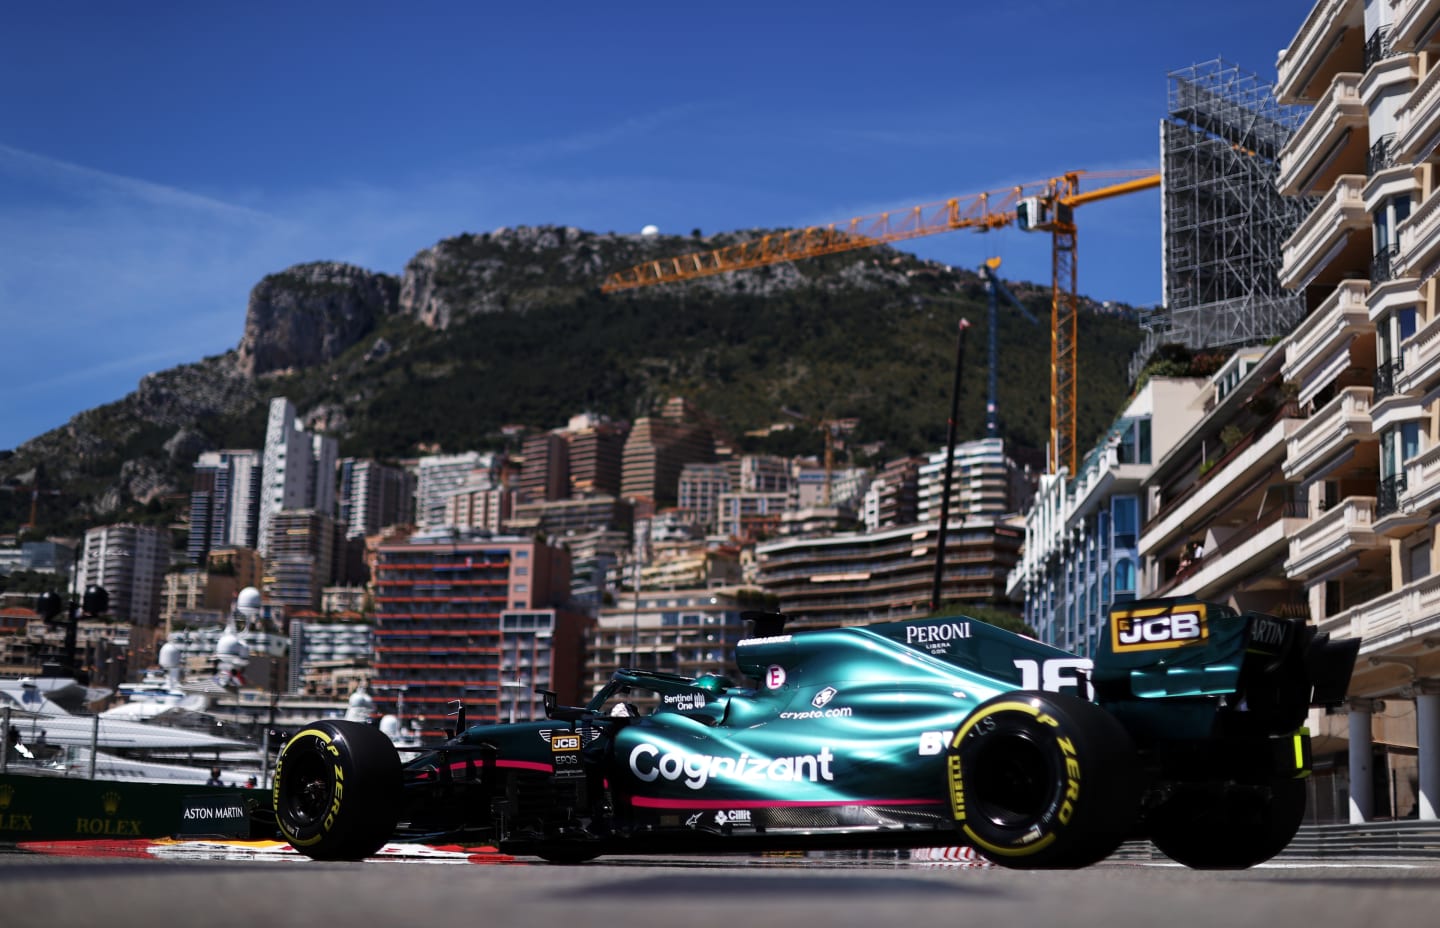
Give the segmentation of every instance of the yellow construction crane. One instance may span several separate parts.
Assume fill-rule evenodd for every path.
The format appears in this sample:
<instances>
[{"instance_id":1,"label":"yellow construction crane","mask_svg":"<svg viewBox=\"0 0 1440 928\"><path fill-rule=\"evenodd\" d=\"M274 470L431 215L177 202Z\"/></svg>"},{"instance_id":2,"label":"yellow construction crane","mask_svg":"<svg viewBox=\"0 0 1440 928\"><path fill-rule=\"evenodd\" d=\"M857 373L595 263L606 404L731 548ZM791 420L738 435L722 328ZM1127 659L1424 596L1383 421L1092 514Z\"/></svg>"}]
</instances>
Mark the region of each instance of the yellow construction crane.
<instances>
[{"instance_id":1,"label":"yellow construction crane","mask_svg":"<svg viewBox=\"0 0 1440 928\"><path fill-rule=\"evenodd\" d=\"M845 223L780 232L727 247L647 262L613 274L601 285L604 293L685 280L748 268L857 249L962 229L989 231L1014 224L1024 230L1052 233L1052 272L1051 367L1049 467L1053 473L1065 466L1073 477L1077 464L1076 393L1078 318L1075 206L1158 187L1162 181L1158 170L1148 169L1104 172L1075 171L1040 181L901 210L853 218ZM1082 182L1104 184L1082 192Z\"/></svg>"},{"instance_id":2,"label":"yellow construction crane","mask_svg":"<svg viewBox=\"0 0 1440 928\"><path fill-rule=\"evenodd\" d=\"M823 459L824 479L822 506L829 507L832 503L832 489L834 466L834 452L841 435L853 431L859 423L858 418L814 418L787 407L782 407L781 412L790 417L802 420L816 429L822 431L824 439L824 455Z\"/></svg>"}]
</instances>

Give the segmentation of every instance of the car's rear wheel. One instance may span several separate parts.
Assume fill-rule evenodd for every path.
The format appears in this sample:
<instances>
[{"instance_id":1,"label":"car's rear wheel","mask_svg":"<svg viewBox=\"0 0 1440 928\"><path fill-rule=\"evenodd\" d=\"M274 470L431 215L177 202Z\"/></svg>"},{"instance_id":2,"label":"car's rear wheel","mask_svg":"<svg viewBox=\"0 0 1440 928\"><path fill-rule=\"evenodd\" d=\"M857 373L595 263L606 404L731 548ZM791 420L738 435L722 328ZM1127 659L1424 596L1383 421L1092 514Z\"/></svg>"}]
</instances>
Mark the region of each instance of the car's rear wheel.
<instances>
[{"instance_id":1,"label":"car's rear wheel","mask_svg":"<svg viewBox=\"0 0 1440 928\"><path fill-rule=\"evenodd\" d=\"M393 836L402 783L400 759L389 737L375 727L356 722L330 720L314 722L290 738L277 757L273 791L276 820L283 837L299 852L318 860L359 860L374 854Z\"/></svg>"},{"instance_id":2,"label":"car's rear wheel","mask_svg":"<svg viewBox=\"0 0 1440 928\"><path fill-rule=\"evenodd\" d=\"M549 863L559 865L574 865L584 863L602 856L600 851L577 844L573 846L556 845L548 846L536 852L536 856Z\"/></svg>"},{"instance_id":3,"label":"car's rear wheel","mask_svg":"<svg viewBox=\"0 0 1440 928\"><path fill-rule=\"evenodd\" d=\"M1134 744L1121 724L1099 706L1071 695L1043 692L1013 692L986 701L965 719L952 739L947 756L948 788L953 817L964 836L986 857L999 865L1020 869L1084 867L1110 856L1130 834L1138 809L1137 767Z\"/></svg>"},{"instance_id":4,"label":"car's rear wheel","mask_svg":"<svg viewBox=\"0 0 1440 928\"><path fill-rule=\"evenodd\" d=\"M1150 817L1150 838L1155 847L1174 861L1196 869L1244 869L1269 860L1290 844L1303 821L1307 803L1305 780L1288 778L1276 781L1268 787L1233 788L1217 794L1181 794L1160 806Z\"/></svg>"}]
</instances>

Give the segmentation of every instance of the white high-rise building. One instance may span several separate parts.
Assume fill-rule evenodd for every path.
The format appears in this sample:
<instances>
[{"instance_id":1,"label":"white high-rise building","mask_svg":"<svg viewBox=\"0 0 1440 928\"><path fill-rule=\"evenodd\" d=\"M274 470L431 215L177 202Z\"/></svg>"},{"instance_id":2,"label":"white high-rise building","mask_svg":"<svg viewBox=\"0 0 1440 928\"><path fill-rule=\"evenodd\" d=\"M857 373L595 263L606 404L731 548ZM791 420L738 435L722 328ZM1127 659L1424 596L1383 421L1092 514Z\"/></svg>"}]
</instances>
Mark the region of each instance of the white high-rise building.
<instances>
[{"instance_id":1,"label":"white high-rise building","mask_svg":"<svg viewBox=\"0 0 1440 928\"><path fill-rule=\"evenodd\" d=\"M474 485L495 480L498 460L494 453L468 452L454 455L433 455L420 458L417 465L417 482L415 515L420 531L448 525L447 505L452 494L469 484Z\"/></svg>"},{"instance_id":2,"label":"white high-rise building","mask_svg":"<svg viewBox=\"0 0 1440 928\"><path fill-rule=\"evenodd\" d=\"M335 510L335 473L338 445L334 438L304 432L297 424L295 407L283 396L271 400L266 435L260 509L259 550L264 556L269 550L269 529L275 514L283 510L308 509L333 517Z\"/></svg>"},{"instance_id":3,"label":"white high-rise building","mask_svg":"<svg viewBox=\"0 0 1440 928\"><path fill-rule=\"evenodd\" d=\"M955 448L951 476L951 499L948 514L955 529L966 517L977 516L997 517L1027 510L1035 491L1035 480L1007 452L1002 438L986 438L959 443ZM918 509L920 522L938 521L943 504L946 452L941 450L930 454L919 470Z\"/></svg>"},{"instance_id":4,"label":"white high-rise building","mask_svg":"<svg viewBox=\"0 0 1440 928\"><path fill-rule=\"evenodd\" d=\"M144 627L156 626L161 608L165 573L169 563L170 535L169 529L128 524L119 524L87 529L78 582L82 590L93 584L103 587L109 595L109 613L117 620Z\"/></svg>"},{"instance_id":5,"label":"white high-rise building","mask_svg":"<svg viewBox=\"0 0 1440 928\"><path fill-rule=\"evenodd\" d=\"M190 537L187 553L192 562L202 563L209 550L225 547L257 548L259 539L259 506L263 468L261 452L253 450L221 450L201 453L195 464L195 483L192 491L190 513Z\"/></svg>"}]
</instances>

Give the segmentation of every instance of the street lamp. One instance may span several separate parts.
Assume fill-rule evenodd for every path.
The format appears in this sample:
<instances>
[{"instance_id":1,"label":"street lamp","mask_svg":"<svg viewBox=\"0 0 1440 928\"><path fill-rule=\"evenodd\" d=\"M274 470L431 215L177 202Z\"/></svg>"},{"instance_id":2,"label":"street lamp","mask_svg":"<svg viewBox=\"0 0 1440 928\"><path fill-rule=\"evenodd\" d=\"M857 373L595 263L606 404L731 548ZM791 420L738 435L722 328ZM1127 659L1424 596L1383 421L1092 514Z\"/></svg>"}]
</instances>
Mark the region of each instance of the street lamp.
<instances>
[{"instance_id":1,"label":"street lamp","mask_svg":"<svg viewBox=\"0 0 1440 928\"><path fill-rule=\"evenodd\" d=\"M89 674L77 667L76 654L77 625L81 615L93 617L108 612L109 596L105 588L94 584L88 585L81 597L76 600L72 584L71 597L67 603L58 593L45 591L37 597L36 610L47 625L64 609L67 616L65 627L63 664L50 668L42 668L42 674L49 674L69 676L86 684L90 683Z\"/></svg>"}]
</instances>

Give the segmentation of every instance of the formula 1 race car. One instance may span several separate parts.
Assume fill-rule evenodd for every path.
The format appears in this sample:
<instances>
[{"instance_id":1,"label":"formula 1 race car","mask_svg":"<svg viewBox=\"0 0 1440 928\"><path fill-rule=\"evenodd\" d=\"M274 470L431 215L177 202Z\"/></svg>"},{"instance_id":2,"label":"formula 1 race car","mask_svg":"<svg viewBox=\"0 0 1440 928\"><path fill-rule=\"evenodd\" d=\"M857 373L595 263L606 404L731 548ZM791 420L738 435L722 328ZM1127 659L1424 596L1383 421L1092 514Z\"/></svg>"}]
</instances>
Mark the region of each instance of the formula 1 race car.
<instances>
[{"instance_id":1,"label":"formula 1 race car","mask_svg":"<svg viewBox=\"0 0 1440 928\"><path fill-rule=\"evenodd\" d=\"M1125 603L1113 609L1093 661L961 615L788 633L779 614L746 613L752 636L736 644L735 660L744 683L716 674L693 677L620 669L585 707L561 707L546 693L547 720L466 726L461 707L452 737L403 763L388 736L365 722L316 721L289 737L277 758L272 798L279 832L298 851L319 860L364 859L390 841L489 843L508 853L576 864L607 854L971 846L994 863L1015 868L1080 868L1107 858L1126 840L1147 839L1171 859L1196 868L1244 868L1266 860L1287 847L1303 820L1310 763L1308 707L1342 702L1358 650L1358 639L1333 640L1303 623L1186 598Z\"/></svg>"}]
</instances>

